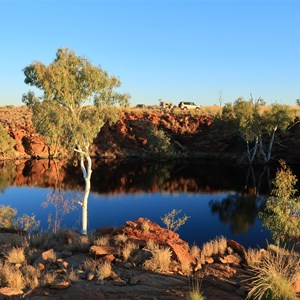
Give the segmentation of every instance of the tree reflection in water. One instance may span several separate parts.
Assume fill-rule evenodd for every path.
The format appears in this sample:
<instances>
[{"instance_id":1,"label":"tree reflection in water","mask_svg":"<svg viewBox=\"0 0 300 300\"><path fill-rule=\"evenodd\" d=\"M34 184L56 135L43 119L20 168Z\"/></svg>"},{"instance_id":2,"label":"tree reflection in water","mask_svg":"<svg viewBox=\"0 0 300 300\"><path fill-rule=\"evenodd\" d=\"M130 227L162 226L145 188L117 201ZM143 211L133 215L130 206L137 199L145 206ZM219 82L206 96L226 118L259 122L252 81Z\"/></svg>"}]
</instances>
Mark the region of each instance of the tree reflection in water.
<instances>
[{"instance_id":1,"label":"tree reflection in water","mask_svg":"<svg viewBox=\"0 0 300 300\"><path fill-rule=\"evenodd\" d=\"M255 222L257 215L261 208L261 206L264 201L262 198L259 198L255 195L248 195L240 193L234 193L236 194L229 195L220 202L213 200L209 203L211 210L213 214L218 214L220 221L224 224L229 224L232 233L246 233L249 229Z\"/></svg>"},{"instance_id":2,"label":"tree reflection in water","mask_svg":"<svg viewBox=\"0 0 300 300\"><path fill-rule=\"evenodd\" d=\"M11 186L13 181L16 176L16 166L14 162L12 161L8 161L10 162L0 162L0 193L4 193L6 189L7 188Z\"/></svg>"},{"instance_id":3,"label":"tree reflection in water","mask_svg":"<svg viewBox=\"0 0 300 300\"><path fill-rule=\"evenodd\" d=\"M209 205L213 214L218 214L220 221L224 224L229 224L231 232L235 234L240 233L245 233L252 227L255 222L259 212L265 207L266 197L258 196L262 185L266 185L270 193L271 188L270 171L268 167L264 167L257 176L252 166L248 170L245 182L244 192L236 192L225 197L221 202L214 200L210 201Z\"/></svg>"}]
</instances>

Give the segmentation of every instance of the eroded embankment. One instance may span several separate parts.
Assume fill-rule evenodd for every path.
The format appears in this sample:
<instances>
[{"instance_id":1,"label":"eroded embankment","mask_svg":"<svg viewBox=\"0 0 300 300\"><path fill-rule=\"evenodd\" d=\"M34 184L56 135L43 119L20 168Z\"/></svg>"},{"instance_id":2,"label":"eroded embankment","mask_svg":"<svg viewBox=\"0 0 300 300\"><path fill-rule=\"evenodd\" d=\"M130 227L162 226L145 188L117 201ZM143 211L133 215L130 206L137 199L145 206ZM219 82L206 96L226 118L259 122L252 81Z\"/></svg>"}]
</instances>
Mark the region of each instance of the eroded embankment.
<instances>
[{"instance_id":1,"label":"eroded embankment","mask_svg":"<svg viewBox=\"0 0 300 300\"><path fill-rule=\"evenodd\" d=\"M149 142L147 139L147 134L152 127L162 129L170 136L172 145L175 153L175 157L186 158L201 158L243 163L246 161L245 157L246 145L238 133L234 132L227 127L225 123L216 125L212 116L198 115L192 115L188 113L163 113L158 111L140 112L133 110L130 112L121 112L118 122L111 126L107 124L102 128L95 140L92 149L92 155L98 157L120 158L129 157L139 157L144 158L149 155ZM2 155L1 159L30 158L37 158L48 157L49 151L54 152L46 144L44 138L35 132L31 119L31 111L26 107L2 107L0 110L0 121L8 131L10 135L15 141L14 151L9 154ZM275 139L272 158L276 161L281 158L290 163L296 164L300 163L300 124L297 124L284 133L278 133ZM63 156L65 151L59 150L58 155Z\"/></svg>"}]
</instances>

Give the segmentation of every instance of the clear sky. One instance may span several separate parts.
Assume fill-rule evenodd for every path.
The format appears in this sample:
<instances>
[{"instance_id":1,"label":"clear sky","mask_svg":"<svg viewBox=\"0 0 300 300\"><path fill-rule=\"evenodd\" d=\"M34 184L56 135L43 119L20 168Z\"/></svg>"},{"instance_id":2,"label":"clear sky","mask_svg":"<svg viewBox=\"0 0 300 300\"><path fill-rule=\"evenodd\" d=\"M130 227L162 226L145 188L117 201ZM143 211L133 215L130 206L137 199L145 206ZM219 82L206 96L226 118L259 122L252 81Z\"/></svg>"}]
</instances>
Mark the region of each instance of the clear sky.
<instances>
[{"instance_id":1,"label":"clear sky","mask_svg":"<svg viewBox=\"0 0 300 300\"><path fill-rule=\"evenodd\" d=\"M75 51L77 55L83 55L89 58L95 65L99 65L111 74L119 77L122 83L122 90L131 94L131 105L142 103L149 105L158 104L160 98L178 103L183 100L192 100L198 104L209 105L219 104L220 90L224 102L231 102L241 96L248 99L251 93L254 98L262 97L268 104L276 102L284 104L295 105L295 100L300 97L300 1L278 0L193 0L131 0L90 1L86 0L53 1L0 0L0 105L21 105L22 94L33 88L24 84L23 68L36 59L48 65L54 58L58 47L67 47Z\"/></svg>"}]
</instances>

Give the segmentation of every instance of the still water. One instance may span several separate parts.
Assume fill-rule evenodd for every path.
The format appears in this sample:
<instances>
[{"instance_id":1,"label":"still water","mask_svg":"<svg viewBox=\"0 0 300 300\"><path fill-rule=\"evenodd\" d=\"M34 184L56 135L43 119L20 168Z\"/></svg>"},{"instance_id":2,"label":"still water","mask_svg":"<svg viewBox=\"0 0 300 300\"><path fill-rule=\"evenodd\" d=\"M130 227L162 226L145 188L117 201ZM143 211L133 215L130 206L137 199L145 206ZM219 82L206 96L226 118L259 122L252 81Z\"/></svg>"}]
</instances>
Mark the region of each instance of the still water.
<instances>
[{"instance_id":1,"label":"still water","mask_svg":"<svg viewBox=\"0 0 300 300\"><path fill-rule=\"evenodd\" d=\"M122 226L125 221L143 217L147 218L162 225L160 217L173 209L180 210L191 218L180 228L179 233L182 238L191 244L195 243L200 246L205 242L219 235L223 235L229 239L234 239L248 247L263 246L269 237L269 233L264 229L258 216L258 212L263 208L265 200L271 189L271 182L274 177L274 170L267 169L251 170L238 167L198 161L171 162L165 163L160 162L130 161L95 161L92 176L92 190L89 198L88 211L88 229L92 230L102 226ZM18 210L18 216L25 214L34 214L41 222L43 230L55 226L62 228L80 229L81 209L75 201L81 199L84 183L79 168L61 161L52 161L40 160L33 161L1 162L0 167L0 205L9 205Z\"/></svg>"}]
</instances>

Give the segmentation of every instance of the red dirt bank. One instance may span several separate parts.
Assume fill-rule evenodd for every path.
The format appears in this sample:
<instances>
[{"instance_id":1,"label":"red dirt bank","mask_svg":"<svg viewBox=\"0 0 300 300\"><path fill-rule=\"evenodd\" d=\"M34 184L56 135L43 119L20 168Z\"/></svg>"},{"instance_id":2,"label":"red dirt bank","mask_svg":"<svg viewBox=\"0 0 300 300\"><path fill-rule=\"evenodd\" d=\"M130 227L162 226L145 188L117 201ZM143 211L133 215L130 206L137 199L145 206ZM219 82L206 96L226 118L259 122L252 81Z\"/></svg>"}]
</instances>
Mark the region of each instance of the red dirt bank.
<instances>
[{"instance_id":1,"label":"red dirt bank","mask_svg":"<svg viewBox=\"0 0 300 300\"><path fill-rule=\"evenodd\" d=\"M129 113L122 112L118 122L112 126L106 125L102 128L94 142L92 149L92 155L99 157L119 158L136 157L147 157L147 131L154 126L163 130L169 134L177 156L188 158L196 158L217 159L234 162L245 163L245 145L239 136L229 131L226 127L222 128L215 126L213 117L209 116L194 116L187 114L176 114L156 112L149 110L149 112L139 113L133 111ZM2 155L1 159L18 158L44 158L48 157L48 148L43 138L35 132L31 120L31 111L26 107L2 107L0 110L0 121L8 131L11 137L15 140L16 144L14 153L10 155ZM283 158L289 163L300 164L300 126L297 124L283 134L279 133L275 141L273 153L273 159L277 161L278 159Z\"/></svg>"}]
</instances>

